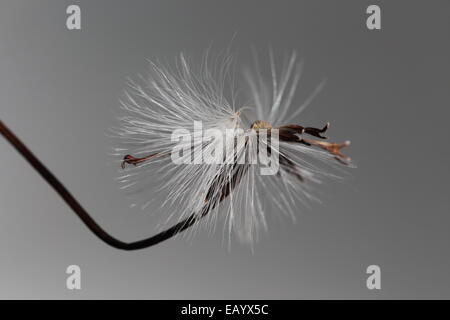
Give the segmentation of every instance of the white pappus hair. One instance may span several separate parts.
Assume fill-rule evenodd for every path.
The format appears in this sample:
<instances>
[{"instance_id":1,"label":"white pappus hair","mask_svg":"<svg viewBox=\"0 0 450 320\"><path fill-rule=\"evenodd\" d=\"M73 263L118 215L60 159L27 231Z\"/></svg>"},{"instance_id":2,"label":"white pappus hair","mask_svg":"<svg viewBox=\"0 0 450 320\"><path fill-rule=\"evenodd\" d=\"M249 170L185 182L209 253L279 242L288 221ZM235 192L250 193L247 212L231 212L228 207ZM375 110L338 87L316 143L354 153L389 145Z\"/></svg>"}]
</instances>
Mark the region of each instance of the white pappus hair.
<instances>
[{"instance_id":1,"label":"white pappus hair","mask_svg":"<svg viewBox=\"0 0 450 320\"><path fill-rule=\"evenodd\" d=\"M297 60L296 53L292 54L279 74L276 69L273 55L270 50L269 68L272 76L267 82L262 76L258 65L244 72L245 90L236 90L232 55L226 54L213 59L206 54L196 69L182 53L172 67L150 62L150 74L135 81L130 80L121 105L123 114L119 119L119 124L113 131L119 142L114 154L130 163L120 175L119 180L123 189L138 197L141 208L147 210L152 202L159 198L164 224L180 221L194 213L203 214L208 204L207 215L196 224L207 226L213 231L217 225L222 225L229 242L233 233L241 241L252 244L257 240L261 230L267 230L269 212L273 216L289 215L295 221L299 204L304 204L310 199L316 199L311 192L311 185L333 175L322 164L335 166L336 160L350 160L339 153L331 152L327 144L317 143L318 149L308 143L298 143L305 133L304 129L295 133L289 128L289 138L300 139L295 141L280 139L278 149L271 152L278 152L281 161L278 173L274 175L260 175L261 164L252 162L241 164L236 161L245 156L254 161L258 155L258 138L251 124L258 120L266 121L273 128L284 128L282 124L290 124L322 88L321 83L299 107L292 107L301 74L302 63ZM193 164L176 164L169 155L177 147L183 146L179 140L174 141L172 135L177 128L192 131L194 122L201 122L204 136L186 139L185 146L193 151ZM229 160L222 163L205 163L201 161L201 150L206 153L216 149L216 143L234 144L225 150L224 157ZM207 129L215 129L223 132L223 139L210 135ZM323 132L309 127L311 133ZM181 158L191 158L191 154L183 154ZM137 161L138 157L146 161Z\"/></svg>"}]
</instances>

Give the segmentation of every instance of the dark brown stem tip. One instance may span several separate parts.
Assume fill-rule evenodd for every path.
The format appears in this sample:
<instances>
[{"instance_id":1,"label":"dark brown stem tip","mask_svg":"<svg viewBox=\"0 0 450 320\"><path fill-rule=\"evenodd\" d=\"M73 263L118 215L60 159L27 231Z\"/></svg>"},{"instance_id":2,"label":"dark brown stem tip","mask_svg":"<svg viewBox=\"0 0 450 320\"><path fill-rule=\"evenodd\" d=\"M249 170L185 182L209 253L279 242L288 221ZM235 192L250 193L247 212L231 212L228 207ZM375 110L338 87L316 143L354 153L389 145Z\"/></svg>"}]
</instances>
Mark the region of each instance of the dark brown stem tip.
<instances>
[{"instance_id":1,"label":"dark brown stem tip","mask_svg":"<svg viewBox=\"0 0 450 320\"><path fill-rule=\"evenodd\" d=\"M121 168L124 169L125 169L126 164L133 164L135 166L137 165L138 159L130 155L125 155L121 164Z\"/></svg>"},{"instance_id":2,"label":"dark brown stem tip","mask_svg":"<svg viewBox=\"0 0 450 320\"><path fill-rule=\"evenodd\" d=\"M328 137L321 135L327 131L331 123L327 122L324 127L320 129L311 127L308 127L304 129L304 132L310 135L323 139L329 139L327 138Z\"/></svg>"}]
</instances>

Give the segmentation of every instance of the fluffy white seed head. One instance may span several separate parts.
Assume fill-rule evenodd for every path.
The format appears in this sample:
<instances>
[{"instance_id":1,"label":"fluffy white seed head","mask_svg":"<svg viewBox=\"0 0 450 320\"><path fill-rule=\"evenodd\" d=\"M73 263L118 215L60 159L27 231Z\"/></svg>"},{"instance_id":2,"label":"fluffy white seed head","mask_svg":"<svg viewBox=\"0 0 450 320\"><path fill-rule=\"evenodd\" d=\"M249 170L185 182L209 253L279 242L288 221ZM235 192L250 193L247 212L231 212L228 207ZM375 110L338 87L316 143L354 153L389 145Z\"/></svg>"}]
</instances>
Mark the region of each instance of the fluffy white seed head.
<instances>
[{"instance_id":1,"label":"fluffy white seed head","mask_svg":"<svg viewBox=\"0 0 450 320\"><path fill-rule=\"evenodd\" d=\"M172 67L150 63L149 76L135 81L129 81L129 87L121 104L123 115L119 118L120 124L113 130L120 143L115 152L121 159L128 154L141 158L156 153L154 157L135 166L131 165L121 172L119 180L123 189L136 196L143 210L150 210L152 201L158 199L164 226L184 219L194 213L200 214L206 205L210 206L210 212L199 223L214 230L217 225L222 225L229 241L234 233L239 240L252 244L258 237L260 231L267 228L269 214L276 218L287 215L294 219L299 211L299 205L315 198L311 192L311 184L320 182L322 177L331 175L320 165L334 162L334 158L325 152L297 143L279 141L279 147L271 149L271 153L286 158L298 167L297 172L281 165L275 175L261 175L262 164L258 162L260 138L250 126L253 121L263 120L275 127L288 123L300 113L320 90L321 84L299 108L291 108L300 78L302 65L293 54L283 70L278 75L271 52L269 64L273 79L263 79L258 70L245 72L245 91L240 104L235 90L231 55L225 55L212 62L206 55L197 69L181 54ZM223 150L222 158L228 159L219 163L204 163L205 154L215 154L219 148ZM192 153L177 154L177 163L174 162L173 152L176 148L183 150L190 149ZM195 127L200 123L202 128L200 137L193 134ZM244 120L243 113L245 118L254 117L250 122ZM175 140L173 134L176 129L178 133Z\"/></svg>"}]
</instances>

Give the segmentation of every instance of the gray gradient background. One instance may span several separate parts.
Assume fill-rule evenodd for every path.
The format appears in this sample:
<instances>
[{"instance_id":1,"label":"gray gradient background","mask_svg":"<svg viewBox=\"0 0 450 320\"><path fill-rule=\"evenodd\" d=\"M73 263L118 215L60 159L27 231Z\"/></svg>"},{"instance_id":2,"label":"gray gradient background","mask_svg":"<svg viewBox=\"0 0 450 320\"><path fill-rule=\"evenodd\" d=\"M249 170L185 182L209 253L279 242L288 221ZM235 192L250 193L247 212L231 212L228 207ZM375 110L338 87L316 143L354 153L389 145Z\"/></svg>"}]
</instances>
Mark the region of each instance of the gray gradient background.
<instances>
[{"instance_id":1,"label":"gray gradient background","mask_svg":"<svg viewBox=\"0 0 450 320\"><path fill-rule=\"evenodd\" d=\"M238 53L238 65L248 64L250 44L265 54L270 43L278 54L295 49L306 59L306 69L300 89L299 104L321 79L328 78L327 86L303 115L304 125L332 121L331 134L338 140L350 138L353 144L347 151L359 166L345 183L330 183L323 188L323 202L299 213L298 223L273 224L252 253L247 247L234 245L230 252L221 241L221 232L210 236L205 230L189 241L182 237L168 241L150 249L134 252L123 252L107 246L87 230L75 215L4 139L0 139L0 298L350 298L450 298L449 136L450 81L450 1L92 1L1 1L0 8L0 116L63 182L106 229L119 238L130 241L147 236L154 231L152 217L128 208L129 203L113 180L118 170L108 155L110 143L104 132L114 123L114 116L127 76L134 76L146 68L146 58L171 58L182 50L196 56L212 43L215 48L225 48L236 32L233 47ZM382 31L368 31L365 26L365 8L373 2L382 6ZM70 291L65 288L65 269L72 263L82 267L82 291ZM69 31L65 28L66 6L79 3L82 10L82 31ZM367 290L365 268L372 263L382 268L382 290Z\"/></svg>"}]
</instances>

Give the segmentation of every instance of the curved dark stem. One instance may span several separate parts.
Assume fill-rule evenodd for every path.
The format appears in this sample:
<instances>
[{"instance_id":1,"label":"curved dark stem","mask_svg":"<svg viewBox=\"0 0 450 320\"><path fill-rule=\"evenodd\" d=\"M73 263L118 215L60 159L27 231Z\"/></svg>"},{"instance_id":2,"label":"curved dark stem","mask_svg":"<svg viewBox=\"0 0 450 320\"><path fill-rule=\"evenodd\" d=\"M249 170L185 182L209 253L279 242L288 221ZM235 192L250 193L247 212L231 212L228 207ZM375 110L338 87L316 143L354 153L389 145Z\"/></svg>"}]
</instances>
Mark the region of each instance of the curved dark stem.
<instances>
[{"instance_id":1,"label":"curved dark stem","mask_svg":"<svg viewBox=\"0 0 450 320\"><path fill-rule=\"evenodd\" d=\"M190 216L172 227L146 239L128 243L119 240L113 237L100 227L96 222L63 185L42 163L21 141L0 119L0 132L30 164L50 185L61 197L66 203L93 233L107 244L115 248L125 250L136 250L150 247L168 239L187 229L209 213L211 209L207 203L200 214L194 213Z\"/></svg>"}]
</instances>

